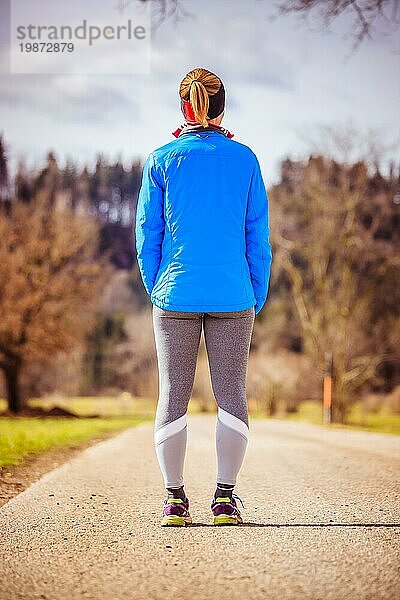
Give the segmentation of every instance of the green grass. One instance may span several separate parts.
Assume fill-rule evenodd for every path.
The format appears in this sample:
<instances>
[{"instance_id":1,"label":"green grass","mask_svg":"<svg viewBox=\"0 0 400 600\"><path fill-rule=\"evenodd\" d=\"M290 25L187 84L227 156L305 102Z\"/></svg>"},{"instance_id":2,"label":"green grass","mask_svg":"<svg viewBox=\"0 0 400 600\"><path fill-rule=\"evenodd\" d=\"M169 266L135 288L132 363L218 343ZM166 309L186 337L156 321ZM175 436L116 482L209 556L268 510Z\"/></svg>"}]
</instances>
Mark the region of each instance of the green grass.
<instances>
[{"instance_id":1,"label":"green grass","mask_svg":"<svg viewBox=\"0 0 400 600\"><path fill-rule=\"evenodd\" d=\"M298 411L295 413L291 413L287 414L286 419L292 421L298 421L311 423L316 424L322 424L322 406L312 401L307 401L300 404Z\"/></svg>"},{"instance_id":2,"label":"green grass","mask_svg":"<svg viewBox=\"0 0 400 600\"><path fill-rule=\"evenodd\" d=\"M40 406L46 410L55 405L68 409L82 418L72 419L60 417L34 418L20 417L16 418L0 417L0 468L9 465L19 464L28 456L56 448L75 446L100 434L120 430L154 418L156 403L155 399L135 398L128 395L122 395L115 398L107 397L87 397L34 399L28 402L31 407ZM332 426L394 434L400 435L400 415L391 413L385 406L377 413L367 413L363 411L361 403L353 405L348 422L345 426L336 425ZM322 424L322 407L316 402L310 401L301 403L298 412L282 416L286 420ZM200 400L192 397L188 411L193 414L202 411L203 405ZM262 412L252 413L252 418L266 418ZM5 410L6 404L4 400L0 400L0 413ZM210 401L206 407L215 411L215 405ZM83 418L91 415L100 415L100 418Z\"/></svg>"},{"instance_id":3,"label":"green grass","mask_svg":"<svg viewBox=\"0 0 400 600\"><path fill-rule=\"evenodd\" d=\"M364 412L361 403L355 403L351 410L348 421L345 425L333 424L332 427L343 427L353 429L360 429L370 431L400 435L400 415L392 412L384 406L377 412ZM287 414L284 418L290 421L305 422L316 424L322 424L322 405L312 401L305 401L300 406L298 412Z\"/></svg>"},{"instance_id":4,"label":"green grass","mask_svg":"<svg viewBox=\"0 0 400 600\"><path fill-rule=\"evenodd\" d=\"M19 464L29 455L40 453L49 450L62 447L69 447L77 445L81 442L95 437L100 434L119 430L135 425L145 419L138 417L134 417L99 419L84 418L80 419L60 418L12 418L2 417L0 421L0 468L9 465Z\"/></svg>"},{"instance_id":5,"label":"green grass","mask_svg":"<svg viewBox=\"0 0 400 600\"><path fill-rule=\"evenodd\" d=\"M53 396L42 398L35 398L28 400L28 406L33 408L38 407L48 410L55 406L63 408L70 411L79 416L92 416L96 415L102 417L124 417L131 416L145 418L154 418L156 407L156 398L137 397L121 394L120 396L112 397L107 396L79 397L72 397L68 398ZM203 403L198 399L194 397L190 400L189 409L190 414L202 412ZM0 399L0 414L6 410L7 405L5 399ZM211 407L211 403L207 403L207 407Z\"/></svg>"},{"instance_id":6,"label":"green grass","mask_svg":"<svg viewBox=\"0 0 400 600\"><path fill-rule=\"evenodd\" d=\"M376 413L371 412L367 413L362 410L362 405L356 404L352 409L348 425L348 427L365 429L371 431L395 434L400 436L400 415L390 412L386 407L382 407L380 411Z\"/></svg>"},{"instance_id":7,"label":"green grass","mask_svg":"<svg viewBox=\"0 0 400 600\"><path fill-rule=\"evenodd\" d=\"M120 430L138 423L154 419L156 407L156 400L148 398L135 398L126 393L116 397L74 397L68 398L58 397L38 398L29 400L28 405L33 408L38 407L48 410L55 406L66 409L81 417L77 419L58 417L54 418L50 417L43 418L37 417L0 418L0 468L9 465L19 464L28 456L56 448L76 446L81 442L93 438L102 433ZM190 404L189 413L201 412L201 403L193 397ZM0 399L0 414L6 410L6 403L5 399ZM97 414L100 418L86 418Z\"/></svg>"},{"instance_id":8,"label":"green grass","mask_svg":"<svg viewBox=\"0 0 400 600\"><path fill-rule=\"evenodd\" d=\"M55 406L65 409L81 417L88 416L98 416L103 418L112 417L141 417L145 418L153 415L155 411L155 404L154 400L146 398L139 398L133 397L128 394L115 397L72 397L68 398L60 397L34 398L28 401L29 407L39 407L48 410Z\"/></svg>"}]
</instances>

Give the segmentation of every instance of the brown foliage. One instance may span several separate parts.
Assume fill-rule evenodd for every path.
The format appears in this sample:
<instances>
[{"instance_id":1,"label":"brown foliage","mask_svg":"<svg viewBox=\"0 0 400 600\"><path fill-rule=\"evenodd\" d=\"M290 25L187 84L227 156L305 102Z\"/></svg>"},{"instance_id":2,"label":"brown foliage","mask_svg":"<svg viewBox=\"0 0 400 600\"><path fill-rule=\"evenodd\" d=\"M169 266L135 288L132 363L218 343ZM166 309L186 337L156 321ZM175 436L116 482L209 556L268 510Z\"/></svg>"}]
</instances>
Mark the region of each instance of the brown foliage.
<instances>
[{"instance_id":1,"label":"brown foliage","mask_svg":"<svg viewBox=\"0 0 400 600\"><path fill-rule=\"evenodd\" d=\"M12 202L9 210L0 213L0 365L6 376L9 399L19 405L18 392L18 377L20 369L25 363L46 362L59 352L68 352L81 343L92 321L93 306L109 269L105 258L93 260L97 252L98 228L95 219L79 216L67 208L61 209L48 203L48 196L41 194L30 204Z\"/></svg>"}]
</instances>

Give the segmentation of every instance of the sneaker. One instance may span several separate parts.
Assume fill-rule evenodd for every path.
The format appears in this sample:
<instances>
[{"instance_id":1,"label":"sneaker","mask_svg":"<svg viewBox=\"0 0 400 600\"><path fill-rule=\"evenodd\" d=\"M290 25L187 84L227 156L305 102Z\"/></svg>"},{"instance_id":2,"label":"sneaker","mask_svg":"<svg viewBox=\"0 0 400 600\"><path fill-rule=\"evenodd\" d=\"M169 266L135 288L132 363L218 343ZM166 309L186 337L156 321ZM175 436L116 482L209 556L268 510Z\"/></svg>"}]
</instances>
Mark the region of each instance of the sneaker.
<instances>
[{"instance_id":1,"label":"sneaker","mask_svg":"<svg viewBox=\"0 0 400 600\"><path fill-rule=\"evenodd\" d=\"M161 526L184 526L192 524L192 518L189 512L189 500L184 501L178 498L165 498L163 506L163 517L161 521Z\"/></svg>"},{"instance_id":2,"label":"sneaker","mask_svg":"<svg viewBox=\"0 0 400 600\"><path fill-rule=\"evenodd\" d=\"M238 495L234 494L233 493L232 498L227 497L221 497L213 498L211 505L211 509L214 516L214 525L236 525L243 522L240 512L237 506L236 499L239 499L244 509L244 504Z\"/></svg>"}]
</instances>

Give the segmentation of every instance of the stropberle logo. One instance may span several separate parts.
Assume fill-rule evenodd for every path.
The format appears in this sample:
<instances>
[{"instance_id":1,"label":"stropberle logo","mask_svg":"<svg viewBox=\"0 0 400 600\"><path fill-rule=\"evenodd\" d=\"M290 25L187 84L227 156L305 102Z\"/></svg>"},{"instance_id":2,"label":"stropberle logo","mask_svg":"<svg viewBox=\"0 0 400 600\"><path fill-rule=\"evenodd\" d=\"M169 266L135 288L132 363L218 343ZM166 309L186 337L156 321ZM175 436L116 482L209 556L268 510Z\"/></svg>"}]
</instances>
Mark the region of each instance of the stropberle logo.
<instances>
[{"instance_id":1,"label":"stropberle logo","mask_svg":"<svg viewBox=\"0 0 400 600\"><path fill-rule=\"evenodd\" d=\"M150 73L150 3L143 3L139 0L131 0L122 11L109 0L99 0L89 3L83 3L79 0L37 0L28 3L24 0L11 0L10 23L10 73L18 73L125 74Z\"/></svg>"}]
</instances>

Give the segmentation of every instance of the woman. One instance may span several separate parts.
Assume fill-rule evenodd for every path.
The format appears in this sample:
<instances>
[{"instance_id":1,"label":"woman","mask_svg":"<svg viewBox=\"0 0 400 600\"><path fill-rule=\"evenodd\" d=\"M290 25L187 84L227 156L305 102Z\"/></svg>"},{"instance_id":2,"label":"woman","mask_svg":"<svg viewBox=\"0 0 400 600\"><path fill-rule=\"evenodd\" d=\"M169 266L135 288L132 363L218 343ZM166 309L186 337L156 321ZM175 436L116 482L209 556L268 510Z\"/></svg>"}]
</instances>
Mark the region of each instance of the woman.
<instances>
[{"instance_id":1,"label":"woman","mask_svg":"<svg viewBox=\"0 0 400 600\"><path fill-rule=\"evenodd\" d=\"M192 522L188 499L184 491L183 470L187 439L186 413L193 386L201 333L203 328L213 390L217 403L216 445L218 470L211 508L216 525L241 523L242 519L233 490L244 458L249 432L246 385L248 355L255 316L261 309L267 297L272 256L269 240L268 199L257 158L250 148L231 139L233 135L221 126L225 108L225 89L220 77L205 69L196 67L183 78L179 91L185 124L174 132L176 139L152 152L145 163L138 202L135 228L137 259L143 282L152 302L153 322L159 373L159 394L154 431L155 449L167 492L163 505L162 525L186 525Z\"/></svg>"}]
</instances>

